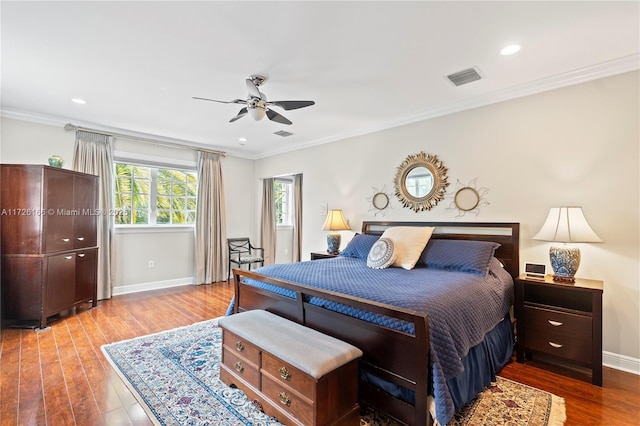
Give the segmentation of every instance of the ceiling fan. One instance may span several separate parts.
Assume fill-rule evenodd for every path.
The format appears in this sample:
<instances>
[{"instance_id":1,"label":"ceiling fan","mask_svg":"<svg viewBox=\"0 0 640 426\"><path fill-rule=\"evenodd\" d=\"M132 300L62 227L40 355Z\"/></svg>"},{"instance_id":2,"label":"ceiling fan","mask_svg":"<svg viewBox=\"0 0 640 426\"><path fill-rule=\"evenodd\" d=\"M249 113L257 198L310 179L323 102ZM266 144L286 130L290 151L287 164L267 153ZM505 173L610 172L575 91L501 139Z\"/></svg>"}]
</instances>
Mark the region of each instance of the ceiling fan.
<instances>
[{"instance_id":1,"label":"ceiling fan","mask_svg":"<svg viewBox=\"0 0 640 426\"><path fill-rule=\"evenodd\" d=\"M252 75L246 81L248 92L247 100L237 99L230 101L224 101L198 97L193 97L193 99L224 103L242 104L246 105L229 122L233 122L243 117L248 114L256 121L261 120L265 115L271 120L283 124L289 125L293 123L282 115L270 108L272 106L277 106L287 110L292 110L314 105L315 101L268 101L264 93L260 92L258 88L266 81L266 77L258 75Z\"/></svg>"}]
</instances>

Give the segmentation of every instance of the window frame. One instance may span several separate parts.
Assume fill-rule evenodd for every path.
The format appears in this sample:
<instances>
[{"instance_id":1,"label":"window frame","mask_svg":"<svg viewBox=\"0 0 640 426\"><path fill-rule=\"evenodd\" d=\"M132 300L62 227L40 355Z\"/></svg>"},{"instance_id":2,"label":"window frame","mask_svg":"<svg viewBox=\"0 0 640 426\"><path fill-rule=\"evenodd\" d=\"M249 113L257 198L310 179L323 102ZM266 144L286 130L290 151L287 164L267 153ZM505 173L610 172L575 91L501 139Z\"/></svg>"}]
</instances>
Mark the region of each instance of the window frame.
<instances>
[{"instance_id":1,"label":"window frame","mask_svg":"<svg viewBox=\"0 0 640 426\"><path fill-rule=\"evenodd\" d=\"M294 222L293 187L294 183L292 179L282 178L274 178L274 203L276 212L275 213L276 228L292 228L294 225L293 220ZM278 183L282 183L286 184L286 197L287 201L283 204L287 205L287 212L286 216L288 219L288 223L278 223L277 204L275 200L275 192L276 190L275 185Z\"/></svg>"},{"instance_id":2,"label":"window frame","mask_svg":"<svg viewBox=\"0 0 640 426\"><path fill-rule=\"evenodd\" d=\"M113 220L114 229L119 231L144 232L153 232L157 230L164 230L176 232L187 229L191 230L195 228L195 216L194 223L157 223L158 173L159 169L166 169L195 174L196 180L196 212L197 210L197 188L199 184L197 173L197 165L193 163L184 161L173 163L133 158L126 156L114 156L113 165L113 180L114 186L112 192L113 204L115 210L116 188L115 182L117 178L116 164L125 164L130 166L145 167L149 169L149 194L148 223L144 224L120 224L115 222L115 216Z\"/></svg>"}]
</instances>

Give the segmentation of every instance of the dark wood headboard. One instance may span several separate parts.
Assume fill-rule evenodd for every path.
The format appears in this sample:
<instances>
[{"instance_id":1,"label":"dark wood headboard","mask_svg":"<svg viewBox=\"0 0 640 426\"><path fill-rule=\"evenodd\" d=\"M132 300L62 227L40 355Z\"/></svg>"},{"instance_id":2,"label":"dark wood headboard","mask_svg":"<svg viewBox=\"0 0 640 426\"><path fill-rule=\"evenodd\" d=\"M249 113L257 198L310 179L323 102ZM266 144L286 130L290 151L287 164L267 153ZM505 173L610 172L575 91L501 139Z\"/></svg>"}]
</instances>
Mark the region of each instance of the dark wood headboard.
<instances>
[{"instance_id":1,"label":"dark wood headboard","mask_svg":"<svg viewBox=\"0 0 640 426\"><path fill-rule=\"evenodd\" d=\"M502 245L496 250L495 256L503 263L505 268L515 279L519 274L519 223L483 222L410 222L388 221L364 221L362 225L362 234L381 235L386 228L397 226L427 226L436 227L431 238L486 241L496 242Z\"/></svg>"}]
</instances>

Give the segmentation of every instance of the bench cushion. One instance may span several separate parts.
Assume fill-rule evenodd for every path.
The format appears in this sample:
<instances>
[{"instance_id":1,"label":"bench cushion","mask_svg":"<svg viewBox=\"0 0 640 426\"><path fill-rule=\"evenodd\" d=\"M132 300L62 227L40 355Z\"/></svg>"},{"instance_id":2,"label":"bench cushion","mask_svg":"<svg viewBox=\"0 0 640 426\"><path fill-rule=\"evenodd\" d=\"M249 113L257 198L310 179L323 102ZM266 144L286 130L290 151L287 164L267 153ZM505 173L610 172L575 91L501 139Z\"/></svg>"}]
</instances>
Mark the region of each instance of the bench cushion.
<instances>
[{"instance_id":1,"label":"bench cushion","mask_svg":"<svg viewBox=\"0 0 640 426\"><path fill-rule=\"evenodd\" d=\"M345 364L362 356L362 351L354 346L263 310L251 310L221 318L218 322L220 326L234 333L275 356L317 379Z\"/></svg>"}]
</instances>

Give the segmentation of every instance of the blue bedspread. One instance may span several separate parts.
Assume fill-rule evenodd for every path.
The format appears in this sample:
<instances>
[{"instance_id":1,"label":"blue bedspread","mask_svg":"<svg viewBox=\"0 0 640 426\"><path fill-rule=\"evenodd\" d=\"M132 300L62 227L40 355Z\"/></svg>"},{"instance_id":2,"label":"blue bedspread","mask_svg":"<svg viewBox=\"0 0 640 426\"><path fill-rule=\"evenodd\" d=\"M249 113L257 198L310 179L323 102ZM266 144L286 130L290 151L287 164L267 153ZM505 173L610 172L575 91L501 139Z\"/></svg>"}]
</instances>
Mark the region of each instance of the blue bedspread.
<instances>
[{"instance_id":1,"label":"blue bedspread","mask_svg":"<svg viewBox=\"0 0 640 426\"><path fill-rule=\"evenodd\" d=\"M486 334L503 319L512 304L513 294L513 282L510 275L500 267L497 261L492 263L489 274L485 277L468 273L447 271L423 267L410 270L391 268L379 270L366 267L366 260L340 256L336 258L265 266L255 271L266 275L426 313L429 317L434 394L436 402L436 416L441 424L446 424L453 416L455 408L446 383L447 379L457 376L464 371L462 360L467 354L470 348L481 342ZM310 302L396 329L413 333L406 322L361 311L319 299ZM292 298L292 291L247 279L248 284L260 286Z\"/></svg>"}]
</instances>

